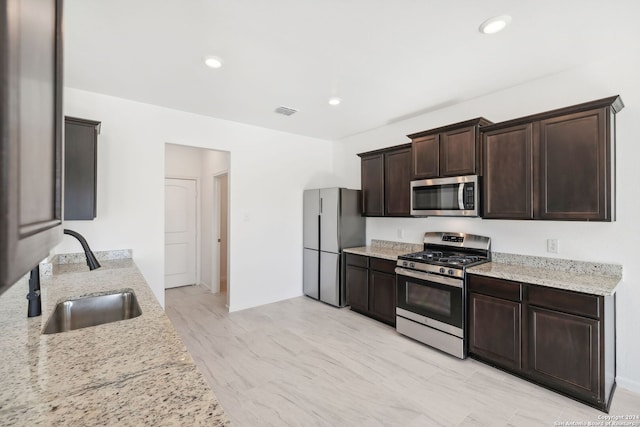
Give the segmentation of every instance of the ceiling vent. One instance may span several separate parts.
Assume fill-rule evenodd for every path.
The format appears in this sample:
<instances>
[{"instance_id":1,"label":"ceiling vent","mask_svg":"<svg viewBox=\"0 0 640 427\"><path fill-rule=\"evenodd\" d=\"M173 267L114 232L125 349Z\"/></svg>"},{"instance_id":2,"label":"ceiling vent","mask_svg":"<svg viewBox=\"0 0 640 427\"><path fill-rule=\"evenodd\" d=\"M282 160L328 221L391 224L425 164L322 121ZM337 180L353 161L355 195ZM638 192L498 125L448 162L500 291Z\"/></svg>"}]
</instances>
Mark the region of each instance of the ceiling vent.
<instances>
[{"instance_id":1,"label":"ceiling vent","mask_svg":"<svg viewBox=\"0 0 640 427\"><path fill-rule=\"evenodd\" d=\"M283 106L279 106L279 107L275 109L275 112L279 114L282 114L286 116L290 116L297 112L298 110L291 108Z\"/></svg>"}]
</instances>

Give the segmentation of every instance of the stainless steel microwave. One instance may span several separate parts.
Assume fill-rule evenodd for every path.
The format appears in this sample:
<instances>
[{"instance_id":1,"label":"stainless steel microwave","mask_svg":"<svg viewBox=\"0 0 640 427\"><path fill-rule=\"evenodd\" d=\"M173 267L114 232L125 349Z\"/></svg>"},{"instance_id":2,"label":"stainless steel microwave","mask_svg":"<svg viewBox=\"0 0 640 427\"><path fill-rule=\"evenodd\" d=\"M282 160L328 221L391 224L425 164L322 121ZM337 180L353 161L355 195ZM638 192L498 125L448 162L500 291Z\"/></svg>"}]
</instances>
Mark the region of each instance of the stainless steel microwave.
<instances>
[{"instance_id":1,"label":"stainless steel microwave","mask_svg":"<svg viewBox=\"0 0 640 427\"><path fill-rule=\"evenodd\" d=\"M418 216L464 216L475 217L479 216L479 182L477 174L476 175L464 176L419 180L411 182L411 215Z\"/></svg>"}]
</instances>

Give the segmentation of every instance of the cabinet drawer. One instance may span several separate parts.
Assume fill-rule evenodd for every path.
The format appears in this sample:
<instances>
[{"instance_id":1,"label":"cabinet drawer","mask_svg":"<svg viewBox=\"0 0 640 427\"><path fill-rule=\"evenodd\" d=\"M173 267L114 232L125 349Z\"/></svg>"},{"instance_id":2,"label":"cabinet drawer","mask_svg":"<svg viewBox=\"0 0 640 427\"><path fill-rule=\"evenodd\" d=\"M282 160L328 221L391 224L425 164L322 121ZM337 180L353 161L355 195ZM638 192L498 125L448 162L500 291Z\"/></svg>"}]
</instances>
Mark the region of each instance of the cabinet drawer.
<instances>
[{"instance_id":1,"label":"cabinet drawer","mask_svg":"<svg viewBox=\"0 0 640 427\"><path fill-rule=\"evenodd\" d=\"M518 302L522 301L522 284L516 282L483 276L477 276L470 273L468 283L469 291L477 292L487 295Z\"/></svg>"},{"instance_id":2,"label":"cabinet drawer","mask_svg":"<svg viewBox=\"0 0 640 427\"><path fill-rule=\"evenodd\" d=\"M367 268L369 267L369 257L360 255L351 254L347 253L346 256L346 264L360 267Z\"/></svg>"},{"instance_id":3,"label":"cabinet drawer","mask_svg":"<svg viewBox=\"0 0 640 427\"><path fill-rule=\"evenodd\" d=\"M533 285L528 285L527 291L529 304L547 308L553 309L567 313L591 317L594 318L600 318L599 298L598 296L575 292Z\"/></svg>"},{"instance_id":4,"label":"cabinet drawer","mask_svg":"<svg viewBox=\"0 0 640 427\"><path fill-rule=\"evenodd\" d=\"M370 260L371 270L375 270L377 271L384 272L392 274L395 274L396 262L394 261L377 258L372 257Z\"/></svg>"}]
</instances>

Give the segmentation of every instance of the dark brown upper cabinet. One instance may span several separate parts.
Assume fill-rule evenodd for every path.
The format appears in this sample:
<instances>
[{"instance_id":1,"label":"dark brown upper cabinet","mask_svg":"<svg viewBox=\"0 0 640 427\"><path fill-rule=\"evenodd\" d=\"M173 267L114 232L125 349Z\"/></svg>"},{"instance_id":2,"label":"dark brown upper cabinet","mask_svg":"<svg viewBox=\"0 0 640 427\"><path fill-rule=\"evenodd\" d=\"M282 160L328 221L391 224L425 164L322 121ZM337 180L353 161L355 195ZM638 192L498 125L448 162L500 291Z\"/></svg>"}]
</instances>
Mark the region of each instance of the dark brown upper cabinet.
<instances>
[{"instance_id":1,"label":"dark brown upper cabinet","mask_svg":"<svg viewBox=\"0 0 640 427\"><path fill-rule=\"evenodd\" d=\"M399 146L358 154L361 158L361 176L363 216L410 216L411 149L411 144L405 144Z\"/></svg>"},{"instance_id":2,"label":"dark brown upper cabinet","mask_svg":"<svg viewBox=\"0 0 640 427\"><path fill-rule=\"evenodd\" d=\"M64 220L93 220L96 216L97 148L97 137L100 131L101 122L71 117L65 117L65 157L64 202Z\"/></svg>"},{"instance_id":3,"label":"dark brown upper cabinet","mask_svg":"<svg viewBox=\"0 0 640 427\"><path fill-rule=\"evenodd\" d=\"M361 153L361 178L363 213L364 216L384 216L384 157L383 153L377 153L366 155Z\"/></svg>"},{"instance_id":4,"label":"dark brown upper cabinet","mask_svg":"<svg viewBox=\"0 0 640 427\"><path fill-rule=\"evenodd\" d=\"M483 218L602 221L615 221L615 116L624 106L619 95L574 106L487 126L481 129L484 155L483 204Z\"/></svg>"},{"instance_id":5,"label":"dark brown upper cabinet","mask_svg":"<svg viewBox=\"0 0 640 427\"><path fill-rule=\"evenodd\" d=\"M0 105L0 201L0 294L49 255L49 251L62 240L62 152L63 148L62 81L62 1L25 2L18 0L6 0L0 7L0 95Z\"/></svg>"},{"instance_id":6,"label":"dark brown upper cabinet","mask_svg":"<svg viewBox=\"0 0 640 427\"><path fill-rule=\"evenodd\" d=\"M484 210L483 217L490 218L533 219L533 178L532 143L533 125L528 123L502 129L487 131L483 130L484 164L483 188Z\"/></svg>"},{"instance_id":7,"label":"dark brown upper cabinet","mask_svg":"<svg viewBox=\"0 0 640 427\"><path fill-rule=\"evenodd\" d=\"M413 157L412 174L412 179L424 179L440 177L481 174L481 156L479 127L493 123L483 118L477 118L471 120L408 135L412 142L412 153Z\"/></svg>"}]
</instances>

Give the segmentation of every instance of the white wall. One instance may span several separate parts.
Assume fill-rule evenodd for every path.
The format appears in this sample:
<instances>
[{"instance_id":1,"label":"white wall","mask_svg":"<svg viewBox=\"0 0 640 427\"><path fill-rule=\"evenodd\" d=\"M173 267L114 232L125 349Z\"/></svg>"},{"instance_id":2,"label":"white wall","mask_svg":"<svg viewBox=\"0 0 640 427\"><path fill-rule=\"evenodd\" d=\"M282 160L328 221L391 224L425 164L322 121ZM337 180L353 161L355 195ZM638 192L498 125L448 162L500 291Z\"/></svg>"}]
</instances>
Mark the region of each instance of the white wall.
<instances>
[{"instance_id":1,"label":"white wall","mask_svg":"<svg viewBox=\"0 0 640 427\"><path fill-rule=\"evenodd\" d=\"M192 114L65 87L65 115L102 120L102 130L98 144L98 201L97 218L93 221L69 221L64 225L83 234L95 251L131 247L136 263L160 302L164 304L164 205L165 143L193 146L230 152L230 168L233 172L230 183L230 278L232 285L229 297L231 311L302 295L302 189L330 185L332 166L332 142L325 141ZM67 238L54 250L58 253L81 251L79 245ZM247 259L246 253L260 254L256 259Z\"/></svg>"},{"instance_id":2,"label":"white wall","mask_svg":"<svg viewBox=\"0 0 640 427\"><path fill-rule=\"evenodd\" d=\"M619 94L627 107L617 115L617 144L618 217L615 223L558 222L431 218L415 219L368 218L367 223L367 239L399 240L419 243L425 231L458 231L491 236L493 251L623 264L624 276L617 293L617 339L618 385L640 392L640 336L637 329L637 315L640 304L640 264L637 260L640 234L640 193L637 189L638 165L640 158L640 81L637 76L640 69L640 56L622 56L608 58L599 57L596 63L478 98L427 114L385 126L369 132L344 139L335 145L334 162L336 173L344 185L360 188L360 162L355 153L410 142L404 135L481 116L497 122ZM547 238L559 238L559 254L546 253ZM398 238L403 231L405 238Z\"/></svg>"}]
</instances>

